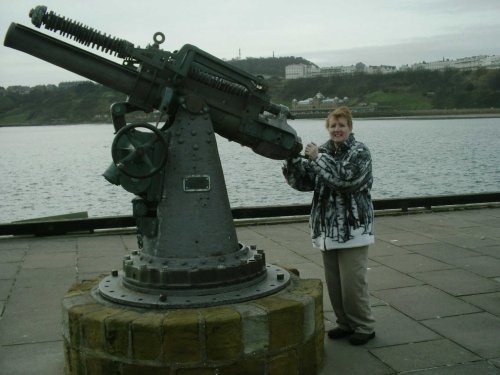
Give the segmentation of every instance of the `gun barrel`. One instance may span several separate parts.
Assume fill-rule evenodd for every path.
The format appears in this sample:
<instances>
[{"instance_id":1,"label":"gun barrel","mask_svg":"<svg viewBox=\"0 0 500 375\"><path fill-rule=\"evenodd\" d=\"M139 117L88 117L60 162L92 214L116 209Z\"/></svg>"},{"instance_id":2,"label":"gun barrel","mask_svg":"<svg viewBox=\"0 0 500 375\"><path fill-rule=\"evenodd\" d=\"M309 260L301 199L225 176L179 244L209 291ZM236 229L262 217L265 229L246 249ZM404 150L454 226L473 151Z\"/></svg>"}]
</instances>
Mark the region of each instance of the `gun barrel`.
<instances>
[{"instance_id":1,"label":"gun barrel","mask_svg":"<svg viewBox=\"0 0 500 375\"><path fill-rule=\"evenodd\" d=\"M26 53L111 88L128 95L140 92L149 92L153 89L159 89L158 85L154 81L144 74L138 78L138 72L109 60L101 57L19 24L15 23L11 23L4 40L4 45ZM151 105L144 103L145 109L151 109Z\"/></svg>"},{"instance_id":2,"label":"gun barrel","mask_svg":"<svg viewBox=\"0 0 500 375\"><path fill-rule=\"evenodd\" d=\"M154 73L146 69L124 66L19 24L12 23L5 37L4 45L26 53L128 95L135 106L147 112L161 107L162 93L165 87L175 85L180 95L194 94L202 97L209 107L214 129L221 136L251 148L257 153L273 159L284 159L298 154L302 147L301 142L296 133L286 122L284 118L277 120L262 117L263 111L269 111L280 117L289 113L282 113L283 108L270 102L266 95L258 91L254 92L242 85L222 78L216 78L196 71L197 62L191 62L194 70L186 68L185 77L167 69ZM217 63L210 67L211 60L199 51L201 61L207 60L208 70L217 70ZM193 55L194 49L187 45L186 55Z\"/></svg>"}]
</instances>

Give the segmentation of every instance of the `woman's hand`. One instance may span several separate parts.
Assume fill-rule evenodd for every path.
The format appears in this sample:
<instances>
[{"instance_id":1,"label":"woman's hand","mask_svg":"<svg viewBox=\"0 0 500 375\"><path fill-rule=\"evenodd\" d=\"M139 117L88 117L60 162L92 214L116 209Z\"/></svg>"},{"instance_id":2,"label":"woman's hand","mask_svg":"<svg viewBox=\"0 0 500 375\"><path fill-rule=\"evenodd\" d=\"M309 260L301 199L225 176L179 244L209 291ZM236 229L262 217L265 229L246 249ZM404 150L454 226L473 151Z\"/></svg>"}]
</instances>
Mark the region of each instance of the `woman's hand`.
<instances>
[{"instance_id":1,"label":"woman's hand","mask_svg":"<svg viewBox=\"0 0 500 375\"><path fill-rule=\"evenodd\" d=\"M314 160L317 158L318 154L318 149L317 145L313 143L308 143L305 149L305 153L306 157L310 160Z\"/></svg>"}]
</instances>

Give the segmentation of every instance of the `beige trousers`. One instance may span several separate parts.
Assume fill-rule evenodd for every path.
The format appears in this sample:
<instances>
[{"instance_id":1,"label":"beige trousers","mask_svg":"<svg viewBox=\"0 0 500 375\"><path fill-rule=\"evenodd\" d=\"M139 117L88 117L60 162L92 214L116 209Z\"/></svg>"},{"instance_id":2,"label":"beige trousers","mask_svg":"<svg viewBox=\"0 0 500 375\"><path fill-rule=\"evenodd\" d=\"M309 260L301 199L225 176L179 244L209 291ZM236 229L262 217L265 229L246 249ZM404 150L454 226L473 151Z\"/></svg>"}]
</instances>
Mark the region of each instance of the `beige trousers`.
<instances>
[{"instance_id":1,"label":"beige trousers","mask_svg":"<svg viewBox=\"0 0 500 375\"><path fill-rule=\"evenodd\" d=\"M330 298L337 319L337 323L340 329L364 333L370 333L374 331L374 325L375 321L372 315L371 310L366 277L367 276L368 246L361 247L322 251L325 271L325 275L327 287Z\"/></svg>"}]
</instances>

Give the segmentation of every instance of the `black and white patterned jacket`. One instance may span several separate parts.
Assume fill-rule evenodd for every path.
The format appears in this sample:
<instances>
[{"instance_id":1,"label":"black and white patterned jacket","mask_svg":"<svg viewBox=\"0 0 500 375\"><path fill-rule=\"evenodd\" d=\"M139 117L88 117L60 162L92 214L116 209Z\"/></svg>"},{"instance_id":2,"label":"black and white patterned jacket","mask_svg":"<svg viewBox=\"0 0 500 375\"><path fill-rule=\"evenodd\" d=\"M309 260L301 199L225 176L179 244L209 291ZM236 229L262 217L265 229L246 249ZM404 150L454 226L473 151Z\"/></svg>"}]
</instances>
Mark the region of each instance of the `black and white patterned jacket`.
<instances>
[{"instance_id":1,"label":"black and white patterned jacket","mask_svg":"<svg viewBox=\"0 0 500 375\"><path fill-rule=\"evenodd\" d=\"M311 237L314 246L323 250L358 247L368 245L374 242L373 229L373 208L370 191L373 181L371 156L368 148L362 142L357 142L352 133L337 150L331 140L319 147L318 157L313 161L297 158L288 160L283 168L284 175L289 185L298 191L314 191L310 219Z\"/></svg>"}]
</instances>

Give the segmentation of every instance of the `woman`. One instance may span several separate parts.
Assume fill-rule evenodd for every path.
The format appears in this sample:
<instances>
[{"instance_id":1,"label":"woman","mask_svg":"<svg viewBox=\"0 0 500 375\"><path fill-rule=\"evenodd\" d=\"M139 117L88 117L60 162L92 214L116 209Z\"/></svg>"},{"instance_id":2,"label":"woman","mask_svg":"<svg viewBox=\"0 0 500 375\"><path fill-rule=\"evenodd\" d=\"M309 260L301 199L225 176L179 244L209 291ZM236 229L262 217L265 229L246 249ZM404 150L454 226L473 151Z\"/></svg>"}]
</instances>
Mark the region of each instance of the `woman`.
<instances>
[{"instance_id":1,"label":"woman","mask_svg":"<svg viewBox=\"0 0 500 375\"><path fill-rule=\"evenodd\" d=\"M351 111L343 105L329 114L325 124L330 140L318 148L313 142L305 147L306 160L298 157L287 161L283 171L288 184L299 191L314 191L310 221L309 220L313 245L322 251L326 282L331 302L337 318L338 326L328 332L328 337L332 339L347 337L352 345L362 345L375 337L374 320L372 316L366 279L368 247L375 241L372 230L373 222L373 208L370 191L373 182L371 157L368 148L354 139Z\"/></svg>"}]
</instances>

